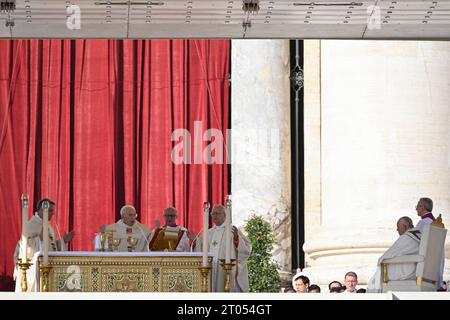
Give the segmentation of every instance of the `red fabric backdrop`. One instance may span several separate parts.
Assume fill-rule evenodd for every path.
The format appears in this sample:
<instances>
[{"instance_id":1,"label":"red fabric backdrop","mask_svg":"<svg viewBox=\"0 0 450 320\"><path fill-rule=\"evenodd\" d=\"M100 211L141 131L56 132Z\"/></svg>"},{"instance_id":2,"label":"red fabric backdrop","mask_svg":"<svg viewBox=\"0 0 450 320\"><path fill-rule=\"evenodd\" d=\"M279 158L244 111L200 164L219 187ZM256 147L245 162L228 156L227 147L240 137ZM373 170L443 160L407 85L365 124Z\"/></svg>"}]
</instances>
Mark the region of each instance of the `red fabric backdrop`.
<instances>
[{"instance_id":1,"label":"red fabric backdrop","mask_svg":"<svg viewBox=\"0 0 450 320\"><path fill-rule=\"evenodd\" d=\"M13 272L13 251L20 236L21 212L20 197L25 191L30 197L30 203L34 207L40 198L49 197L57 202L56 221L62 234L73 228L75 236L71 245L71 250L93 250L92 239L99 225L112 223L119 218L120 207L126 203L136 206L140 221L152 227L156 218L162 219L163 208L172 204L179 209L179 223L196 232L200 231L202 223L202 203L207 200L221 204L227 192L227 166L220 164L205 164L175 165L171 160L171 151L176 142L171 141L171 133L178 128L187 128L194 139L194 121L202 121L202 129L217 128L225 134L228 123L228 107L229 41L137 40L17 40L0 42L0 272L2 279L0 290L6 288ZM206 147L209 142L203 140L202 147Z\"/></svg>"}]
</instances>

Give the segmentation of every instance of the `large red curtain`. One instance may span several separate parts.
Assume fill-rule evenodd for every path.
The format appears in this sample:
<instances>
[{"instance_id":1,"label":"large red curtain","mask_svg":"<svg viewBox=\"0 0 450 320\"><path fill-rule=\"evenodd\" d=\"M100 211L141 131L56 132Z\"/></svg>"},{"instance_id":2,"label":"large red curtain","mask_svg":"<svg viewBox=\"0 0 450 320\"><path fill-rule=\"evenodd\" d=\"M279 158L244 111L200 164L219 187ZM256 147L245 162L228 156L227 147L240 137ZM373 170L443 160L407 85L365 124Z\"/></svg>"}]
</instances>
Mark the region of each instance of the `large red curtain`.
<instances>
[{"instance_id":1,"label":"large red curtain","mask_svg":"<svg viewBox=\"0 0 450 320\"><path fill-rule=\"evenodd\" d=\"M136 207L140 221L153 228L155 218L162 220L162 210L171 204L179 210L179 223L198 233L201 228L203 201L222 203L227 192L228 179L227 165L218 163L175 164L172 160L172 149L180 141L172 141L171 136L174 129L187 129L192 135L191 147L194 151L194 136L203 149L210 143L194 132L194 121L201 121L201 134L209 128L219 129L225 138L229 120L228 107L229 41L188 40L16 40L0 42L0 272L2 276L0 290L10 289L13 270L13 252L21 231L21 193L29 193L31 208L42 198L48 197L56 201L57 211L52 223L57 223L61 234L73 229L75 236L71 245L71 250L93 250L92 240L99 225L112 223L119 218L120 206L130 203Z\"/></svg>"}]
</instances>

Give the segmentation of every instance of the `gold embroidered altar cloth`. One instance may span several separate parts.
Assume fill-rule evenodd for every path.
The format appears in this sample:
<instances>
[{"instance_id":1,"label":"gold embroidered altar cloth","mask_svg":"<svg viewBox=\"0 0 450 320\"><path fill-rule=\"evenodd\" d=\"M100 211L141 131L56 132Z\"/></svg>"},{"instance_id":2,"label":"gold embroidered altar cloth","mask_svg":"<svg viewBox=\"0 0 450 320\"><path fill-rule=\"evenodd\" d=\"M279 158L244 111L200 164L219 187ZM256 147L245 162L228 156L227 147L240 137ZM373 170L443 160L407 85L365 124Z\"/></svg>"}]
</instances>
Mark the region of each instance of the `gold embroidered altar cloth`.
<instances>
[{"instance_id":1,"label":"gold embroidered altar cloth","mask_svg":"<svg viewBox=\"0 0 450 320\"><path fill-rule=\"evenodd\" d=\"M202 264L202 253L198 252L49 252L49 262L48 291L53 292L201 292L202 276L199 268ZM207 280L208 293L211 291L211 271ZM42 275L36 272L38 284ZM210 267L213 256L208 256ZM42 263L42 256L38 256L40 266Z\"/></svg>"}]
</instances>

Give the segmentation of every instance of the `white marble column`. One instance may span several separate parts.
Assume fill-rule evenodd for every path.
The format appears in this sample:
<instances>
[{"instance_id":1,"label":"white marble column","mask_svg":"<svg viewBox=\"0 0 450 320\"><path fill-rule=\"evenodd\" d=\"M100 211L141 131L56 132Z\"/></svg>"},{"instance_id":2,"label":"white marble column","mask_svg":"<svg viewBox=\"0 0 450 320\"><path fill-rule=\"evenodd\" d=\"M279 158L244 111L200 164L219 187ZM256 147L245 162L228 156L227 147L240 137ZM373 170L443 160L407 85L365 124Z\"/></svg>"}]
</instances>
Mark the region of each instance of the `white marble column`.
<instances>
[{"instance_id":1,"label":"white marble column","mask_svg":"<svg viewBox=\"0 0 450 320\"><path fill-rule=\"evenodd\" d=\"M450 42L372 41L326 41L305 41L305 157L306 241L304 248L307 254L307 272L315 283L326 284L332 280L343 280L345 272L352 270L360 276L360 283L365 283L375 270L376 260L398 237L395 224L399 216L410 216L416 224L419 219L416 214L415 205L420 197L431 197L435 203L434 215L442 213L445 225L450 225L450 112L450 67L449 63ZM445 279L449 279L450 264L448 259Z\"/></svg>"},{"instance_id":2,"label":"white marble column","mask_svg":"<svg viewBox=\"0 0 450 320\"><path fill-rule=\"evenodd\" d=\"M274 258L286 272L290 272L291 266L290 209L291 198L290 193L290 131L289 40L232 40L232 184L233 206L233 223L241 227L253 213L261 215L270 222L275 233L276 243L273 254Z\"/></svg>"}]
</instances>

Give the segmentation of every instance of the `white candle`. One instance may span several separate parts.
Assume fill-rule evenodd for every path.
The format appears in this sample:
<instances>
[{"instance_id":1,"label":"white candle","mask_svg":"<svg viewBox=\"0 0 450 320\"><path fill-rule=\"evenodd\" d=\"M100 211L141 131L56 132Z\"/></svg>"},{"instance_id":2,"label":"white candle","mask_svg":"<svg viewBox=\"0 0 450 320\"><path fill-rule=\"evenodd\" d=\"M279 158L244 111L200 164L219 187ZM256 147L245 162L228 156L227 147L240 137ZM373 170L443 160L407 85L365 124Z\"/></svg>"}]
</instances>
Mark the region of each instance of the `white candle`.
<instances>
[{"instance_id":1,"label":"white candle","mask_svg":"<svg viewBox=\"0 0 450 320\"><path fill-rule=\"evenodd\" d=\"M48 213L48 209L49 205L47 201L43 203L43 266L46 267L48 266L48 259L49 239L49 228Z\"/></svg>"},{"instance_id":2,"label":"white candle","mask_svg":"<svg viewBox=\"0 0 450 320\"><path fill-rule=\"evenodd\" d=\"M28 239L25 234L25 229L28 219L28 196L24 194L23 196L22 194L22 245L21 243L22 250L22 254L21 258L23 263L27 262L27 255Z\"/></svg>"},{"instance_id":3,"label":"white candle","mask_svg":"<svg viewBox=\"0 0 450 320\"><path fill-rule=\"evenodd\" d=\"M208 249L209 245L208 240L209 218L209 212L210 204L207 202L205 202L203 207L204 207L203 231L203 248L202 246L203 251L202 260L202 264L203 268L208 266Z\"/></svg>"},{"instance_id":4,"label":"white candle","mask_svg":"<svg viewBox=\"0 0 450 320\"><path fill-rule=\"evenodd\" d=\"M232 224L232 204L231 195L227 195L226 199L226 203L227 213L229 215L230 221L231 226Z\"/></svg>"},{"instance_id":5,"label":"white candle","mask_svg":"<svg viewBox=\"0 0 450 320\"><path fill-rule=\"evenodd\" d=\"M226 200L226 204L227 210L225 220L225 233L226 231L225 238L226 243L225 250L225 254L226 252L225 259L225 263L230 263L231 261L232 240L231 221L231 199L229 195L228 195Z\"/></svg>"}]
</instances>

